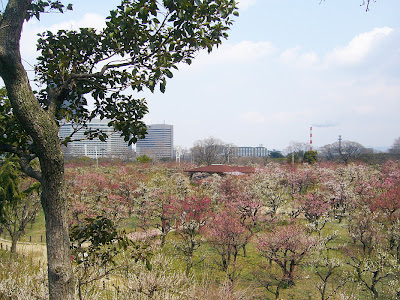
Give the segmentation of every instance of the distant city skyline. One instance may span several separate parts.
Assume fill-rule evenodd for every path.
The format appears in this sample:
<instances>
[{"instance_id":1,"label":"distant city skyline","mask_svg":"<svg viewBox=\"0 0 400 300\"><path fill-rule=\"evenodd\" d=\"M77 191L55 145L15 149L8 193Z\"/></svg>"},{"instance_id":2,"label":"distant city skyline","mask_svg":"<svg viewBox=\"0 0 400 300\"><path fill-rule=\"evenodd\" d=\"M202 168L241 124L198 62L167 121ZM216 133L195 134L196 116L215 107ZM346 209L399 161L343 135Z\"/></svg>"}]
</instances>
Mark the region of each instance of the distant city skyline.
<instances>
[{"instance_id":1,"label":"distant city skyline","mask_svg":"<svg viewBox=\"0 0 400 300\"><path fill-rule=\"evenodd\" d=\"M232 28L229 39L209 55L202 51L190 66L181 65L167 85L165 94L145 92L133 96L147 99L150 113L145 118L146 123L161 123L174 124L175 144L189 149L196 140L214 137L239 146L256 146L262 144L269 149L285 149L291 141L308 142L309 126L314 126L314 146L318 147L335 142L340 134L344 140L355 141L367 147L390 147L400 135L400 43L400 0L375 1L370 4L370 11L366 12L361 0L292 1L288 0L243 0L239 2L240 14ZM21 46L23 58L29 71L35 63L37 33L47 30L74 29L81 27L103 28L109 10L118 5L119 1L85 1L71 0L75 10L64 14L43 14L40 21L33 20L24 26Z\"/></svg>"},{"instance_id":2,"label":"distant city skyline","mask_svg":"<svg viewBox=\"0 0 400 300\"><path fill-rule=\"evenodd\" d=\"M216 136L204 135L204 137L197 140L194 140L192 144L186 146L182 144L175 143L175 147L180 147L184 149L190 150L193 146L195 142L199 140L203 140L209 138L215 138L220 140L226 143L233 144L234 146L244 148L249 147L251 148L264 147L269 150L275 150L284 151L290 146L290 142L300 142L309 145L310 141L309 139L304 141L294 140L288 141L288 144L282 148L278 148L271 144L272 145L261 143L254 142L248 145L236 144L230 142L232 141L223 140ZM390 145L384 146L362 145L366 148L371 148L378 151L386 152L392 145L394 141ZM313 150L319 150L317 149L326 145L334 143L338 141L340 134L335 139L326 144L320 145L315 145L313 140ZM146 124L147 126L151 126L156 124ZM314 125L315 128L322 127L317 125ZM348 140L346 139L342 138L344 140ZM134 149L136 146L134 144Z\"/></svg>"}]
</instances>

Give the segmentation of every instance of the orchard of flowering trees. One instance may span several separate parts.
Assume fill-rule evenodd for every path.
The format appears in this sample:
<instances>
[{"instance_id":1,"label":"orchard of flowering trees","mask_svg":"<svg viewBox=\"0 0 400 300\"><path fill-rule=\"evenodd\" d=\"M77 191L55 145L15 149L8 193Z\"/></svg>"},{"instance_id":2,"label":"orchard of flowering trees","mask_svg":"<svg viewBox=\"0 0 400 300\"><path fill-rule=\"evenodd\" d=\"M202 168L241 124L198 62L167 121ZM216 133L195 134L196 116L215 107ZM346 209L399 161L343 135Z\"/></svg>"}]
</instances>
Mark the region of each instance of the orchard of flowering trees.
<instances>
[{"instance_id":1,"label":"orchard of flowering trees","mask_svg":"<svg viewBox=\"0 0 400 300\"><path fill-rule=\"evenodd\" d=\"M69 203L69 219L76 286L80 298L155 299L289 299L397 299L400 294L400 161L389 161L383 165L371 166L360 164L324 164L282 165L271 163L247 176L222 176L214 175L193 182L184 172L185 166L136 164L88 166L66 165L67 196ZM7 287L4 283L0 285L0 293L4 294Z\"/></svg>"}]
</instances>

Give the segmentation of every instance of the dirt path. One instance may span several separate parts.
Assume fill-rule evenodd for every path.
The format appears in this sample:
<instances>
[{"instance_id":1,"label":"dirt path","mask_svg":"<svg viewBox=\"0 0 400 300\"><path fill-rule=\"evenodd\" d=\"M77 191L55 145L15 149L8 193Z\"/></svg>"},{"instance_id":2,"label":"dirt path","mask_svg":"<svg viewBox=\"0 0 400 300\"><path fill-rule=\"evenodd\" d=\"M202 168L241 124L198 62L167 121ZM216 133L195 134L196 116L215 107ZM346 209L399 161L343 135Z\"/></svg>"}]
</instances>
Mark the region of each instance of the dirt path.
<instances>
[{"instance_id":1,"label":"dirt path","mask_svg":"<svg viewBox=\"0 0 400 300\"><path fill-rule=\"evenodd\" d=\"M17 253L21 254L30 255L37 259L42 260L42 259L46 260L47 258L46 243L18 242L17 245ZM146 232L133 232L128 234L128 236L131 240L136 241L151 237L153 238L160 235L161 233L159 230L155 229L154 230L150 230ZM11 251L11 240L0 238L0 249Z\"/></svg>"},{"instance_id":2,"label":"dirt path","mask_svg":"<svg viewBox=\"0 0 400 300\"><path fill-rule=\"evenodd\" d=\"M17 253L28 254L33 255L33 257L40 259L44 258L45 260L47 257L46 248L45 244L34 243L24 242L18 242L17 245ZM1 249L10 251L11 247L11 241L9 240L4 239L0 238L0 243Z\"/></svg>"}]
</instances>

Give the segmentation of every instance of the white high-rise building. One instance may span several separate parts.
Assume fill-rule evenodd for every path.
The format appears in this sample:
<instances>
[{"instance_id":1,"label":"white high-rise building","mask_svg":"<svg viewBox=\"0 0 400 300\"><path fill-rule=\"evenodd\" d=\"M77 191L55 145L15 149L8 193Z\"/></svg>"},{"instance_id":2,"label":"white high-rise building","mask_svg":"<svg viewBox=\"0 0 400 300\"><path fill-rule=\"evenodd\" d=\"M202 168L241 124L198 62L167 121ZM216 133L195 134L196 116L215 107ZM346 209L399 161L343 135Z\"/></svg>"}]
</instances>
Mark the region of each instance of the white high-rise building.
<instances>
[{"instance_id":1,"label":"white high-rise building","mask_svg":"<svg viewBox=\"0 0 400 300\"><path fill-rule=\"evenodd\" d=\"M160 159L161 158L174 158L173 133L173 125L161 124L154 124L152 125L147 125L147 133L144 139L138 140L136 144L136 148L137 156L146 155L152 158Z\"/></svg>"},{"instance_id":2,"label":"white high-rise building","mask_svg":"<svg viewBox=\"0 0 400 300\"><path fill-rule=\"evenodd\" d=\"M94 159L100 157L116 157L127 154L131 148L118 131L116 133L113 128L108 126L109 120L93 119L87 126L93 130L99 129L108 134L108 139L104 142L97 138L90 140L86 139L84 133L85 129L81 129L74 134L72 138L73 142L69 143L66 149L66 155L73 156L86 156ZM59 135L62 140L71 135L74 130L71 124L66 124L60 127Z\"/></svg>"}]
</instances>

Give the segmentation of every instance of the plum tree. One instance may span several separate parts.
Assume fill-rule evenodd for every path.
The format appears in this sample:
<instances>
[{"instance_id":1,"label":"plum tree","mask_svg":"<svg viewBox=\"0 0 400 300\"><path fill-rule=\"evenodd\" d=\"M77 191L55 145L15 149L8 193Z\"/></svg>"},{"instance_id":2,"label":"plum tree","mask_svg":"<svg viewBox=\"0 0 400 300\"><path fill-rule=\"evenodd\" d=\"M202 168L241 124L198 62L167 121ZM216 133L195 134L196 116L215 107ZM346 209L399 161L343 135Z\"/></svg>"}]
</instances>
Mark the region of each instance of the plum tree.
<instances>
[{"instance_id":1,"label":"plum tree","mask_svg":"<svg viewBox=\"0 0 400 300\"><path fill-rule=\"evenodd\" d=\"M146 88L154 91L157 87L164 93L167 79L173 77L173 71L180 62L189 64L201 48L210 51L224 39L232 22L232 14L238 15L235 0L192 0L186 1L124 0L109 14L104 30L98 31L91 28L82 28L77 31L62 30L55 33L48 31L42 34L38 42L38 49L41 53L35 68L39 89L36 93L32 88L26 71L21 60L20 41L23 24L33 17L40 18L41 13L53 10L62 11L73 8L69 5L65 6L60 0L7 0L4 11L0 11L0 75L4 82L12 110L1 119L0 152L12 152L21 158L21 166L28 175L40 181L42 188L41 200L46 220L46 234L50 299L72 299L74 293L72 272L70 259L64 175L64 158L61 146L73 141L73 135L60 142L59 129L64 120L72 122L76 130L84 128L88 138L99 137L102 141L108 137L104 132L87 129L86 124L95 117L110 119L109 125L122 132L126 140L131 143L144 136L146 129L142 119L148 110L144 99L136 99L123 91L130 88L138 92ZM31 168L28 163L37 157L40 163L40 169ZM90 95L94 100L94 110L88 110L86 99Z\"/></svg>"}]
</instances>

